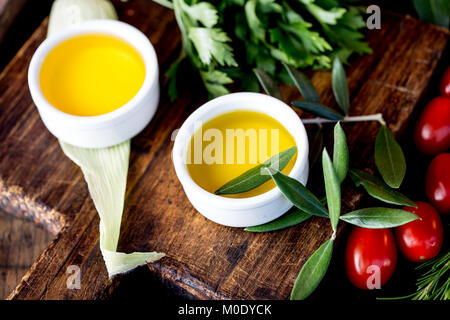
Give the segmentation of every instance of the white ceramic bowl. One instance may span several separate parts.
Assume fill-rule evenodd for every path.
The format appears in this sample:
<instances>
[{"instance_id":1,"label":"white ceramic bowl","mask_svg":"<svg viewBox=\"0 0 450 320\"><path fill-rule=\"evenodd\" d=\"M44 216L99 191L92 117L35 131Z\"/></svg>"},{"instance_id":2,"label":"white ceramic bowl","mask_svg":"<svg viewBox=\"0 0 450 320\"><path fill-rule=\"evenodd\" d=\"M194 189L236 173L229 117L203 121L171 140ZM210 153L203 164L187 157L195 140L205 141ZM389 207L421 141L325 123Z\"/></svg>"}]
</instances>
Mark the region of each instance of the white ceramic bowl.
<instances>
[{"instance_id":1,"label":"white ceramic bowl","mask_svg":"<svg viewBox=\"0 0 450 320\"><path fill-rule=\"evenodd\" d=\"M298 115L287 105L279 100L267 95L255 93L233 93L212 100L203 105L190 115L178 132L174 144L172 157L176 173L190 202L205 217L219 224L234 227L245 227L263 224L278 218L291 208L292 204L286 199L276 187L268 192L252 197L239 199L222 197L211 193L198 186L189 175L185 161L188 145L194 133L198 121L204 123L222 114L238 110L245 110L261 112L279 121L294 138L298 149L298 154L296 162L289 175L306 185L309 169L308 160L309 146L306 131Z\"/></svg>"},{"instance_id":2,"label":"white ceramic bowl","mask_svg":"<svg viewBox=\"0 0 450 320\"><path fill-rule=\"evenodd\" d=\"M28 71L28 82L32 98L45 125L52 134L63 141L80 147L93 148L107 147L120 143L133 137L146 127L152 118L158 105L160 92L159 87L159 73L157 57L154 49L147 37L140 31L132 26L122 22L111 20L90 20L72 26L46 39L39 47L33 56ZM126 41L139 52L145 64L145 77L143 85L135 97L121 107L109 113L97 116L90 116L86 117L70 115L57 109L46 100L42 93L39 82L39 75L42 64L48 53L57 45L63 41L82 34L90 34L97 33L115 36Z\"/></svg>"}]
</instances>

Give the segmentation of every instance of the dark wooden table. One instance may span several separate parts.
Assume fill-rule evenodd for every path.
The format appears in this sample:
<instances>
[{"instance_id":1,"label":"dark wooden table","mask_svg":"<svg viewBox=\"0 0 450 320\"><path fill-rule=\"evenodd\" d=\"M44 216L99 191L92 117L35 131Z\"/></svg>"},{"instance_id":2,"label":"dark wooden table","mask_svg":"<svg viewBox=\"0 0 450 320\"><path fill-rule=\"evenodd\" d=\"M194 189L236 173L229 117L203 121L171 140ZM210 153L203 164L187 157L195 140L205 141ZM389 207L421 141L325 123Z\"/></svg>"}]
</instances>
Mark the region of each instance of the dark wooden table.
<instances>
[{"instance_id":1,"label":"dark wooden table","mask_svg":"<svg viewBox=\"0 0 450 320\"><path fill-rule=\"evenodd\" d=\"M37 228L36 225L29 221L17 218L0 209L0 299L5 299L13 290L21 280L22 278L55 236L51 234L43 228ZM51 1L47 0L38 1L18 0L0 0L0 71L4 68L32 33L49 11Z\"/></svg>"},{"instance_id":2,"label":"dark wooden table","mask_svg":"<svg viewBox=\"0 0 450 320\"><path fill-rule=\"evenodd\" d=\"M195 298L259 298L264 299L288 297L295 277L307 258L329 234L327 220L313 219L302 226L275 233L253 234L236 229L219 226L203 218L189 204L174 174L170 159L170 135L205 98L186 95L171 104L164 94L156 117L145 131L133 140L127 195L127 204L121 234L120 249L127 252L137 250L156 250L168 253L168 257L148 267L148 271L139 270L129 275L108 280L98 246L98 219L80 172L75 165L63 156L55 140L44 128L31 101L26 85L25 70L32 53L45 36L46 22L44 22L0 76L0 200L1 206L10 213L29 219L58 236L40 257L10 297L14 299L85 299L115 297L124 297L128 289L148 282L162 284L169 292ZM382 112L397 135L405 131L408 119L424 93L448 40L448 33L443 30L402 15L385 13L382 30L369 32L368 39L375 53L355 60L348 71L353 114L364 114ZM145 32L155 46L163 73L175 56L179 41L179 35L172 13L151 2L135 0L128 4L117 4L121 19L136 26ZM377 128L375 124L345 125L353 153L361 155L352 165L362 168L368 166L365 160L371 158L373 139ZM332 98L329 73L312 74L312 81L318 88L324 103L335 106ZM81 266L84 284L81 290L67 290L65 270L72 264ZM345 211L359 204L362 195L348 184L345 196ZM286 102L299 97L295 89L284 88ZM18 167L10 169L13 161ZM340 228L340 236L346 228ZM332 267L331 274L338 272Z\"/></svg>"},{"instance_id":3,"label":"dark wooden table","mask_svg":"<svg viewBox=\"0 0 450 320\"><path fill-rule=\"evenodd\" d=\"M5 299L14 289L42 252L50 243L54 236L42 228L38 228L31 222L16 218L12 215L0 211L0 299Z\"/></svg>"},{"instance_id":4,"label":"dark wooden table","mask_svg":"<svg viewBox=\"0 0 450 320\"><path fill-rule=\"evenodd\" d=\"M9 28L14 21L17 16L24 6L27 0L0 0L0 43L2 43L3 39Z\"/></svg>"}]
</instances>

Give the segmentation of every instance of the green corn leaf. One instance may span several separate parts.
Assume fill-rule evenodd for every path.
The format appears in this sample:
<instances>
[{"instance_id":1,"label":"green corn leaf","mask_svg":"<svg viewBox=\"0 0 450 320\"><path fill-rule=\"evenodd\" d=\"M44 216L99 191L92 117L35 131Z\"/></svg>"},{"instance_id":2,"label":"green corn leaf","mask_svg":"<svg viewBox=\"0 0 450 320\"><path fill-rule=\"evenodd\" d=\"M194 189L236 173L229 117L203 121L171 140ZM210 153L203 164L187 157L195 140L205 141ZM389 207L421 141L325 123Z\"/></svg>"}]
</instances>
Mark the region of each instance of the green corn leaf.
<instances>
[{"instance_id":1,"label":"green corn leaf","mask_svg":"<svg viewBox=\"0 0 450 320\"><path fill-rule=\"evenodd\" d=\"M346 139L345 133L342 128L339 122L334 126L334 141L333 160L333 164L340 182L342 183L346 177L348 171L349 163L349 151Z\"/></svg>"},{"instance_id":2,"label":"green corn leaf","mask_svg":"<svg viewBox=\"0 0 450 320\"><path fill-rule=\"evenodd\" d=\"M292 300L304 300L316 289L325 275L331 260L334 241L333 239L329 239L316 250L306 262L300 272L294 284L290 298Z\"/></svg>"},{"instance_id":3,"label":"green corn leaf","mask_svg":"<svg viewBox=\"0 0 450 320\"><path fill-rule=\"evenodd\" d=\"M341 61L336 57L333 62L332 75L332 86L334 95L338 104L347 116L349 112L349 104L350 106L349 97L349 92L345 72L342 65Z\"/></svg>"},{"instance_id":4,"label":"green corn leaf","mask_svg":"<svg viewBox=\"0 0 450 320\"><path fill-rule=\"evenodd\" d=\"M322 163L326 194L329 215L333 231L336 231L337 225L338 225L341 208L341 197L340 182L332 162L325 148L322 154Z\"/></svg>"},{"instance_id":5,"label":"green corn leaf","mask_svg":"<svg viewBox=\"0 0 450 320\"><path fill-rule=\"evenodd\" d=\"M245 228L245 231L256 232L266 232L284 229L293 226L297 225L305 221L311 217L311 215L295 207L290 210L290 211L279 218L275 220L262 225L250 227Z\"/></svg>"},{"instance_id":6,"label":"green corn leaf","mask_svg":"<svg viewBox=\"0 0 450 320\"><path fill-rule=\"evenodd\" d=\"M284 196L293 204L298 208L303 211L311 215L321 216L324 217L328 217L328 213L324 207L318 199L304 186L298 181L278 171L269 170L270 173L273 179Z\"/></svg>"},{"instance_id":7,"label":"green corn leaf","mask_svg":"<svg viewBox=\"0 0 450 320\"><path fill-rule=\"evenodd\" d=\"M280 100L284 100L282 98L281 92L275 81L266 73L263 71L259 69L255 68L253 70L258 80L266 93Z\"/></svg>"},{"instance_id":8,"label":"green corn leaf","mask_svg":"<svg viewBox=\"0 0 450 320\"><path fill-rule=\"evenodd\" d=\"M302 110L313 114L327 119L334 120L342 120L344 116L334 110L321 104L316 103L307 101L294 101L292 104L296 107Z\"/></svg>"},{"instance_id":9,"label":"green corn leaf","mask_svg":"<svg viewBox=\"0 0 450 320\"><path fill-rule=\"evenodd\" d=\"M278 170L282 170L290 161L297 151L297 147L294 146L272 157L266 161L262 164L258 165L235 178L228 182L217 190L214 194L220 195L242 193L253 189L270 180L271 176L265 172L263 172L263 168L267 168L269 167L274 168Z\"/></svg>"},{"instance_id":10,"label":"green corn leaf","mask_svg":"<svg viewBox=\"0 0 450 320\"><path fill-rule=\"evenodd\" d=\"M406 169L406 161L402 150L400 146L396 141L392 133L386 125L382 125L376 138L375 147L375 163L384 181L392 188L399 188L405 175Z\"/></svg>"},{"instance_id":11,"label":"green corn leaf","mask_svg":"<svg viewBox=\"0 0 450 320\"><path fill-rule=\"evenodd\" d=\"M289 65L283 64L289 75L293 81L300 92L307 101L319 103L320 99L318 94L315 88L311 82L305 74L301 72Z\"/></svg>"},{"instance_id":12,"label":"green corn leaf","mask_svg":"<svg viewBox=\"0 0 450 320\"><path fill-rule=\"evenodd\" d=\"M417 207L415 203L411 200L399 192L391 188L380 179L367 173L363 171L357 170L351 170L350 175L356 186L362 185L369 194L373 197L384 202L391 204L409 206L413 207Z\"/></svg>"},{"instance_id":13,"label":"green corn leaf","mask_svg":"<svg viewBox=\"0 0 450 320\"><path fill-rule=\"evenodd\" d=\"M365 228L375 229L390 228L402 225L420 218L418 216L408 211L398 209L374 207L375 208L366 208L354 211L341 216L341 220L345 221L351 224Z\"/></svg>"}]
</instances>

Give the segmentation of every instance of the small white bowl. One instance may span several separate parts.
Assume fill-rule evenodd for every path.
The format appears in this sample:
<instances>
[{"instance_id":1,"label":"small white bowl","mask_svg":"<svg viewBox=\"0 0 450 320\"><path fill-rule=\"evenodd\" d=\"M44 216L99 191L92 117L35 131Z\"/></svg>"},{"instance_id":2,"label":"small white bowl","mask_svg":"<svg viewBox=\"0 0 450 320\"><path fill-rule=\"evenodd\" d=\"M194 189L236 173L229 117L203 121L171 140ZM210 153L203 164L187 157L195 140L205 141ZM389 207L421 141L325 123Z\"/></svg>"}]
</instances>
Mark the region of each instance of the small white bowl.
<instances>
[{"instance_id":1,"label":"small white bowl","mask_svg":"<svg viewBox=\"0 0 450 320\"><path fill-rule=\"evenodd\" d=\"M303 124L297 114L287 105L279 100L267 95L256 93L233 93L212 100L203 105L190 115L178 132L174 144L172 157L176 173L188 198L197 211L212 221L226 226L237 227L245 227L263 224L278 218L291 208L292 204L283 196L277 187L267 192L257 196L246 198L229 198L216 195L205 190L196 184L189 175L186 164L186 158L188 145L195 131L198 121L204 123L222 114L238 110L245 110L263 113L277 120L285 127L295 140L298 150L297 160L289 176L300 181L301 183L306 184L309 170L308 158L309 150L308 138Z\"/></svg>"},{"instance_id":2,"label":"small white bowl","mask_svg":"<svg viewBox=\"0 0 450 320\"><path fill-rule=\"evenodd\" d=\"M152 118L158 105L160 92L159 87L159 71L157 57L154 49L147 37L140 31L132 26L122 22L111 20L90 20L72 26L46 39L38 48L32 58L28 72L28 82L32 98L47 129L60 140L76 146L88 148L97 148L106 147L118 144L133 137L146 127ZM117 37L127 42L139 52L145 64L145 78L142 86L138 93L128 103L113 111L102 115L85 117L70 115L59 110L50 104L45 98L41 90L39 80L40 69L45 58L56 45L68 39L83 34L104 34Z\"/></svg>"}]
</instances>

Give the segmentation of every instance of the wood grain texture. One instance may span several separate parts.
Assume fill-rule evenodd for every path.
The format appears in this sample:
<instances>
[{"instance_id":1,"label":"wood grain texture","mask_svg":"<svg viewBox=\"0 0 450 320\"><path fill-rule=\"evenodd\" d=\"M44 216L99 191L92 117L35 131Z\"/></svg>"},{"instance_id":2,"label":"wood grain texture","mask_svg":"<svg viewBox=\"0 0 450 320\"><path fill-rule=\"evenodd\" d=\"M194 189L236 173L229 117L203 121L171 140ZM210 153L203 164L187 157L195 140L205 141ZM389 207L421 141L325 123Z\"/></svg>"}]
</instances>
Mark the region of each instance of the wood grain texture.
<instances>
[{"instance_id":1,"label":"wood grain texture","mask_svg":"<svg viewBox=\"0 0 450 320\"><path fill-rule=\"evenodd\" d=\"M6 33L13 22L15 18L16 18L20 11L28 0L0 0L0 43L1 43Z\"/></svg>"},{"instance_id":2,"label":"wood grain texture","mask_svg":"<svg viewBox=\"0 0 450 320\"><path fill-rule=\"evenodd\" d=\"M0 299L5 299L19 283L22 278L38 257L42 251L46 248L52 239L52 235L42 228L38 228L32 223L15 217L0 211Z\"/></svg>"},{"instance_id":3,"label":"wood grain texture","mask_svg":"<svg viewBox=\"0 0 450 320\"><path fill-rule=\"evenodd\" d=\"M179 128L188 115L203 102L205 98L195 98L187 93L172 104L164 93L157 113L147 128L133 140L126 198L119 249L124 252L153 250L166 253L167 257L147 267L156 275L200 299L286 299L301 267L314 250L331 235L327 219L315 218L299 226L278 232L255 234L235 228L224 227L207 220L195 211L188 201L176 177L171 160L171 136L174 129ZM121 275L109 280L99 249L98 218L79 169L69 159L65 158L56 141L45 129L31 100L26 83L26 68L33 53L45 36L47 24L46 20L19 52L0 77L0 205L11 213L26 217L59 235L42 254L9 298L14 299L83 299L106 298L120 285ZM409 116L423 92L448 40L448 32L408 17L384 13L382 30L369 31L368 39L375 53L355 60L347 71L352 104L351 114L368 114L382 112L391 129L397 134L401 133ZM135 1L117 6L121 19L134 25L144 32L154 44L163 73L174 58L180 41L180 36L172 13L150 1ZM345 125L352 154L352 167L361 168L371 166L372 146L378 125L374 123ZM335 106L330 85L330 73L317 72L311 75L324 104ZM67 268L72 265L80 266L82 278L80 290L67 290ZM344 210L350 210L358 204L361 194L346 183ZM287 102L300 97L298 92L292 88L282 88ZM320 189L320 179L310 179L312 189Z\"/></svg>"}]
</instances>

